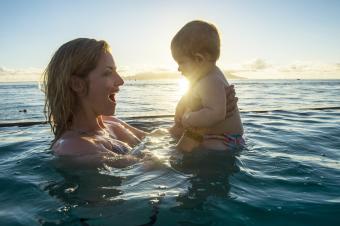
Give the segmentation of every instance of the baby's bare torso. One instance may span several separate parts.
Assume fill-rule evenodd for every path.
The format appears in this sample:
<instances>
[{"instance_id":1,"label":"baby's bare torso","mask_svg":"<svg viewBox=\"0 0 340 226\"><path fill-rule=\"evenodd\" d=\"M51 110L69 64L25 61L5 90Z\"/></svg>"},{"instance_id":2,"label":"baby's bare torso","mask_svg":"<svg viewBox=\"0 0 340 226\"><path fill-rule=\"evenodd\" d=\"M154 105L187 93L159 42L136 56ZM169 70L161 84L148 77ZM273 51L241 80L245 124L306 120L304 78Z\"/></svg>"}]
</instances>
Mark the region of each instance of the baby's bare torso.
<instances>
[{"instance_id":1,"label":"baby's bare torso","mask_svg":"<svg viewBox=\"0 0 340 226\"><path fill-rule=\"evenodd\" d=\"M220 98L225 96L225 92L221 92L218 97L213 95L209 92L213 84L217 84L217 86L222 86L222 90L224 90L224 87L229 85L223 73L217 68L213 72L201 79L189 90L188 94L188 99L187 106L189 111L196 112L205 107L203 102L202 104L202 98L205 98L205 102L213 101L217 101L217 105L215 104L217 108L221 108L225 107L225 98ZM237 106L232 115L219 121L208 127L204 128L204 134L236 134L243 135L243 128L238 108ZM199 120L208 120L205 118L199 118ZM210 117L214 117L213 115Z\"/></svg>"}]
</instances>

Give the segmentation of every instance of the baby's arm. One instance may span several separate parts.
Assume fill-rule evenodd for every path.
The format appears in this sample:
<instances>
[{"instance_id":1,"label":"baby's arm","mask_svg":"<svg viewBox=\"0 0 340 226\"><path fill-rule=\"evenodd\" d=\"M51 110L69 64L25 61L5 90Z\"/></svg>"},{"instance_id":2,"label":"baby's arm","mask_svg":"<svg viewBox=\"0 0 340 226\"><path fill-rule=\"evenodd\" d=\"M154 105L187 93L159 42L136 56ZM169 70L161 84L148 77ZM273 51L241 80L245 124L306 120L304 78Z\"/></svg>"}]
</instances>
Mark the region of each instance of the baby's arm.
<instances>
[{"instance_id":1,"label":"baby's arm","mask_svg":"<svg viewBox=\"0 0 340 226\"><path fill-rule=\"evenodd\" d=\"M200 97L203 108L197 111L193 112L186 112L182 117L181 121L184 127L197 127L204 128L213 126L217 123L225 120L226 112L226 105L225 84L221 80L214 76L215 77L208 77L203 79L197 88L199 97Z\"/></svg>"},{"instance_id":2,"label":"baby's arm","mask_svg":"<svg viewBox=\"0 0 340 226\"><path fill-rule=\"evenodd\" d=\"M179 138L182 136L184 129L182 125L181 119L183 115L185 112L186 107L185 100L186 97L184 96L182 96L178 103L177 103L174 120L174 124L169 130L172 136L176 137L174 138Z\"/></svg>"},{"instance_id":3,"label":"baby's arm","mask_svg":"<svg viewBox=\"0 0 340 226\"><path fill-rule=\"evenodd\" d=\"M187 107L186 100L187 97L184 95L183 95L177 104L175 112L175 124L177 124L181 125L181 119L183 115L184 114Z\"/></svg>"}]
</instances>

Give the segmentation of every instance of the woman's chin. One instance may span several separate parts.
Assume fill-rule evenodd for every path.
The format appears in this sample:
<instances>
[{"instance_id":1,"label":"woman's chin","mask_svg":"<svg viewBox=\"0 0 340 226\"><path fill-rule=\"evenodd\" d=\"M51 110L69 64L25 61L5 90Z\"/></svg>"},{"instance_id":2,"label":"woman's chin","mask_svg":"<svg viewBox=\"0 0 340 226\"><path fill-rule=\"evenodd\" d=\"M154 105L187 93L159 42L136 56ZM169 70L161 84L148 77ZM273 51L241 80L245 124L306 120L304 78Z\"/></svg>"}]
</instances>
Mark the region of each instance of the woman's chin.
<instances>
[{"instance_id":1,"label":"woman's chin","mask_svg":"<svg viewBox=\"0 0 340 226\"><path fill-rule=\"evenodd\" d=\"M115 114L115 107L116 106L112 107L111 108L106 110L106 111L102 113L102 115L107 116L111 116Z\"/></svg>"}]
</instances>

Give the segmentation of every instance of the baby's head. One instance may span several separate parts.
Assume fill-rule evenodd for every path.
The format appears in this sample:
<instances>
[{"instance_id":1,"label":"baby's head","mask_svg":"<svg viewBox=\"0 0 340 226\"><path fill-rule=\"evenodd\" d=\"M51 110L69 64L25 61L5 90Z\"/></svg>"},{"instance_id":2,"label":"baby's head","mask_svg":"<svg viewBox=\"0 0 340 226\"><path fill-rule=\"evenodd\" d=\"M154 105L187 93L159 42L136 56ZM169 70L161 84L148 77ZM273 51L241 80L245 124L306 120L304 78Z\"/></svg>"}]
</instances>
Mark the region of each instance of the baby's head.
<instances>
[{"instance_id":1,"label":"baby's head","mask_svg":"<svg viewBox=\"0 0 340 226\"><path fill-rule=\"evenodd\" d=\"M192 61L191 64L199 63L192 66L199 67L200 63L210 63L215 64L220 54L220 39L218 31L214 25L203 21L196 20L188 23L183 27L179 30L172 40L171 45L171 49L173 57L179 65L179 70L185 75L186 75L184 71L181 71L181 64L183 60L187 60Z\"/></svg>"}]
</instances>

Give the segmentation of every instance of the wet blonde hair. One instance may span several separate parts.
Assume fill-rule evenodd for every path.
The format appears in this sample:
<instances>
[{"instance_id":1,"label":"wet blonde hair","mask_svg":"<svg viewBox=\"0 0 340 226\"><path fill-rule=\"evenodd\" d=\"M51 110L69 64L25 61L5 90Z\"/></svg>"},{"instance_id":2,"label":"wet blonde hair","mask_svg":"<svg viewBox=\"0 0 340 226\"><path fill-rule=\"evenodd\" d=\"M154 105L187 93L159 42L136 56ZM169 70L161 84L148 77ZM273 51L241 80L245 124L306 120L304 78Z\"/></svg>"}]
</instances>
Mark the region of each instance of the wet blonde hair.
<instances>
[{"instance_id":1,"label":"wet blonde hair","mask_svg":"<svg viewBox=\"0 0 340 226\"><path fill-rule=\"evenodd\" d=\"M195 54L201 54L207 57L211 61L217 61L220 55L220 39L218 31L216 27L212 24L206 22L204 21L196 20L188 23L181 28L173 38L171 44L171 48L172 52L176 52L182 55L189 57L193 59L195 56Z\"/></svg>"},{"instance_id":2,"label":"wet blonde hair","mask_svg":"<svg viewBox=\"0 0 340 226\"><path fill-rule=\"evenodd\" d=\"M90 72L95 69L102 53L111 51L107 41L84 38L78 38L64 44L56 51L43 74L43 81L45 96L45 115L55 136L52 145L58 140L65 131L71 127L75 111L77 107L77 95L71 88L70 82L72 76L76 76L85 80L88 89L87 77Z\"/></svg>"}]
</instances>

